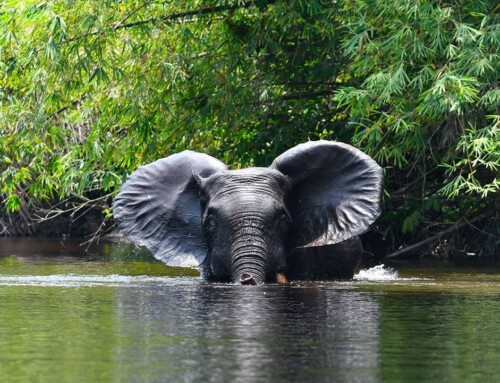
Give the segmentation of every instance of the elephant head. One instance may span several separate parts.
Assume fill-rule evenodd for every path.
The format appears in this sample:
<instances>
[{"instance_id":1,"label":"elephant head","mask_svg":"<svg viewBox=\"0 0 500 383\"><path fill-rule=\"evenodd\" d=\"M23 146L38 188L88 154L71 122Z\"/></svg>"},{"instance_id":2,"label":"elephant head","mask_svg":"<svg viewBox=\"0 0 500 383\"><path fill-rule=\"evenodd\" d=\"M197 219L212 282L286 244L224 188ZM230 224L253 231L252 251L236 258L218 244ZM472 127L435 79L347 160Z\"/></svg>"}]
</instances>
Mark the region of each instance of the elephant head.
<instances>
[{"instance_id":1,"label":"elephant head","mask_svg":"<svg viewBox=\"0 0 500 383\"><path fill-rule=\"evenodd\" d=\"M146 246L156 258L171 266L201 266L205 275L216 279L251 284L271 281L286 270L286 255L289 250L299 247L315 247L338 243L364 232L380 213L382 182L381 168L369 156L347 144L327 141L313 141L296 146L276 158L270 167L229 170L223 163L208 155L190 151L181 152L139 168L130 176L116 197L113 208L118 228L136 244Z\"/></svg>"}]
</instances>

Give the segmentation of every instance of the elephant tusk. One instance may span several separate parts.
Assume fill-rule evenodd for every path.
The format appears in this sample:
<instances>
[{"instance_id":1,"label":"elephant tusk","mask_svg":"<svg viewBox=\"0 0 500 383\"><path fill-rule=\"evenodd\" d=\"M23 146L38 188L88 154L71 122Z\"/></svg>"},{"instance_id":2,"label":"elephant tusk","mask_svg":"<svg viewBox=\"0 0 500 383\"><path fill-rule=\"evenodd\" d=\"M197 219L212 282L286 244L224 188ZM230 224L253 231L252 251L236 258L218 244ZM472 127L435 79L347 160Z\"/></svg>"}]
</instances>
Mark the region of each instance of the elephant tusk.
<instances>
[{"instance_id":1,"label":"elephant tusk","mask_svg":"<svg viewBox=\"0 0 500 383\"><path fill-rule=\"evenodd\" d=\"M283 273L277 273L276 276L276 282L279 284L284 284L288 283L288 281L286 275Z\"/></svg>"}]
</instances>

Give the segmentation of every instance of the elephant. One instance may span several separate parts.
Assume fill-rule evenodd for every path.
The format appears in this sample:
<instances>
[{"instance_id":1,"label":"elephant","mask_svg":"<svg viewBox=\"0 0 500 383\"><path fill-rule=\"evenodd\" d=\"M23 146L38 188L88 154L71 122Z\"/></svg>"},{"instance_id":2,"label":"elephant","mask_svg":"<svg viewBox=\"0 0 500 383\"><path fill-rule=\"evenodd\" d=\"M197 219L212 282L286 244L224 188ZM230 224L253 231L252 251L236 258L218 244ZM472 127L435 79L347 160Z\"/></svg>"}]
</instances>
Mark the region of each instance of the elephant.
<instances>
[{"instance_id":1,"label":"elephant","mask_svg":"<svg viewBox=\"0 0 500 383\"><path fill-rule=\"evenodd\" d=\"M383 179L381 168L370 156L347 144L333 141L319 140L300 144L279 155L270 166L229 170L224 163L206 154L188 150L171 155L139 168L129 176L114 200L113 211L118 228L135 244L147 247L155 257L170 266L200 267L202 276L209 280L240 284L283 283L288 282L287 273L292 279L303 278L312 279L351 278L362 256L362 247L358 236L368 229L380 214Z\"/></svg>"}]
</instances>

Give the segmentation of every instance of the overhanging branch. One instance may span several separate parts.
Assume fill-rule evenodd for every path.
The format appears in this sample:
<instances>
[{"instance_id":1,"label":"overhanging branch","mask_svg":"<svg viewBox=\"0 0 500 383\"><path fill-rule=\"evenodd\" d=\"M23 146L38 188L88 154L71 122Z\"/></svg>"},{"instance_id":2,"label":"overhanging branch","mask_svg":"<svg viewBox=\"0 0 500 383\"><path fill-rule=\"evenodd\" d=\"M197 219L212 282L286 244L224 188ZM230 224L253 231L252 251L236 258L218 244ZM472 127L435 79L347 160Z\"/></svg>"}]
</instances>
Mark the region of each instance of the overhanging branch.
<instances>
[{"instance_id":1,"label":"overhanging branch","mask_svg":"<svg viewBox=\"0 0 500 383\"><path fill-rule=\"evenodd\" d=\"M252 0L242 4L217 6L182 12L150 18L133 22L125 23L120 22L106 29L110 31L115 31L120 29L131 28L147 24L163 23L177 21L191 17L200 16L227 11L229 11L248 8L257 3L257 0ZM67 40L74 41L83 38L100 34L104 31L94 31L83 35L73 37ZM265 5L274 4L276 0L268 0Z\"/></svg>"}]
</instances>

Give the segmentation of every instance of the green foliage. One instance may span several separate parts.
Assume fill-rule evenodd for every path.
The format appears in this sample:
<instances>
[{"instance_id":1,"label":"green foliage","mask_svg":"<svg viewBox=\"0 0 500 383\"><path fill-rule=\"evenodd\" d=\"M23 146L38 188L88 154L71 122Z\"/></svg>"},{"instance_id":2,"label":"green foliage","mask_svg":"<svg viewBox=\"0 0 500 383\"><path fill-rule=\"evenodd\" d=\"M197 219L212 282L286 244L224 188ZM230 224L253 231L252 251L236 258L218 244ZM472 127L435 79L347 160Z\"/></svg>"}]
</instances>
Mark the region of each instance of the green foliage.
<instances>
[{"instance_id":1,"label":"green foliage","mask_svg":"<svg viewBox=\"0 0 500 383\"><path fill-rule=\"evenodd\" d=\"M344 53L350 60L344 71L350 76L336 95L336 100L349 114L349 123L356 131L353 137L353 143L369 152L386 167L389 196L387 207L397 212L386 214L386 233L417 233L422 231L437 232L441 225L484 213L495 221L499 204L500 126L498 89L500 64L498 48L500 41L498 3L491 1L459 1L449 5L434 1L414 1L398 0L390 3L375 0L346 2L344 8L347 22L341 28ZM485 235L498 243L498 230ZM432 208L427 201L436 201Z\"/></svg>"},{"instance_id":2,"label":"green foliage","mask_svg":"<svg viewBox=\"0 0 500 383\"><path fill-rule=\"evenodd\" d=\"M500 92L498 88L500 28L497 2L461 0L451 6L435 1L398 1L364 0L334 2L323 0L262 1L210 0L167 1L4 1L0 14L0 186L4 209L9 212L75 196L88 203L88 195L115 193L128 174L142 164L187 148L210 153L234 167L268 165L277 154L302 141L324 138L349 142L370 154L385 167L387 182L387 212L379 224L382 232L397 239L394 246L424 229L446 224L463 215L476 215L498 204L500 148L499 117ZM101 208L109 217L109 204Z\"/></svg>"}]
</instances>

